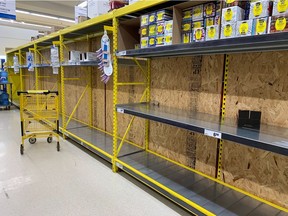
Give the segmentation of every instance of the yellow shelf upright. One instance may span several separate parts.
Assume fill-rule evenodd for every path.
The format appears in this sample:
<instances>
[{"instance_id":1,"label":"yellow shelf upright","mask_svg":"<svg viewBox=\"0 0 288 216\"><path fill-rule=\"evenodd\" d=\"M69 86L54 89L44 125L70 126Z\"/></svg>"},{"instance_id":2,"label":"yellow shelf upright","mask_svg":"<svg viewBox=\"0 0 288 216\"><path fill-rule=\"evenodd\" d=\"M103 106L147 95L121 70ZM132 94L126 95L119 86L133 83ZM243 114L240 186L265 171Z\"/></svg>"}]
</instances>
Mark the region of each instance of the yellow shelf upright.
<instances>
[{"instance_id":1,"label":"yellow shelf upright","mask_svg":"<svg viewBox=\"0 0 288 216\"><path fill-rule=\"evenodd\" d=\"M35 90L39 90L39 71L38 67L34 67L35 75ZM37 45L38 44L34 43L34 50L33 48L34 54L34 65L38 64L39 63L38 60Z\"/></svg>"},{"instance_id":2,"label":"yellow shelf upright","mask_svg":"<svg viewBox=\"0 0 288 216\"><path fill-rule=\"evenodd\" d=\"M118 18L114 17L113 18L113 152L112 165L112 169L113 173L118 171L118 167L116 166L117 154L118 134L118 118L116 108L116 106L118 102L118 84L117 86L118 78L118 60L116 55L118 48L118 27L119 21L118 23Z\"/></svg>"},{"instance_id":3,"label":"yellow shelf upright","mask_svg":"<svg viewBox=\"0 0 288 216\"><path fill-rule=\"evenodd\" d=\"M24 91L23 75L23 70L21 66L19 69L20 83L20 90L23 91ZM18 53L18 57L19 65L23 65L23 60L22 62L23 58L22 53L21 54L21 49L19 49Z\"/></svg>"},{"instance_id":4,"label":"yellow shelf upright","mask_svg":"<svg viewBox=\"0 0 288 216\"><path fill-rule=\"evenodd\" d=\"M61 64L60 69L60 74L61 80L60 78L61 86L61 92L60 90L61 96L61 105L62 119L63 137L64 138L65 138L66 126L66 117L65 100L65 85L64 81L65 77L65 71L63 66ZM64 36L61 34L60 33L59 40L60 63L63 63L64 61Z\"/></svg>"}]
</instances>

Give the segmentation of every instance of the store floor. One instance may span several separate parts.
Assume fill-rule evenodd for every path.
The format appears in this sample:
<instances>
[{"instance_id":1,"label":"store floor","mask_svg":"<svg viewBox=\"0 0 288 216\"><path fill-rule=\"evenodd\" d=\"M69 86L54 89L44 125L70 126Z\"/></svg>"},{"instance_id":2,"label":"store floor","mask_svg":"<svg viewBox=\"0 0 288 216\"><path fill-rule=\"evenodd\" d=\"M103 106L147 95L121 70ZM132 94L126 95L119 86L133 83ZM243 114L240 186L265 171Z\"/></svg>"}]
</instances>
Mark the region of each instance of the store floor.
<instances>
[{"instance_id":1,"label":"store floor","mask_svg":"<svg viewBox=\"0 0 288 216\"><path fill-rule=\"evenodd\" d=\"M111 170L111 165L93 155L66 141L61 140L61 151L57 152L55 143L48 144L45 139L37 141L37 143L33 145L25 143L25 151L23 156L20 155L19 146L21 141L20 130L20 122L19 111L15 109L10 111L0 111L0 216L7 216L77 216L103 216L107 215L111 216L115 215L124 216L129 215L138 216L145 215L154 216L185 215L189 215L188 213L176 205L124 173L115 174Z\"/></svg>"}]
</instances>

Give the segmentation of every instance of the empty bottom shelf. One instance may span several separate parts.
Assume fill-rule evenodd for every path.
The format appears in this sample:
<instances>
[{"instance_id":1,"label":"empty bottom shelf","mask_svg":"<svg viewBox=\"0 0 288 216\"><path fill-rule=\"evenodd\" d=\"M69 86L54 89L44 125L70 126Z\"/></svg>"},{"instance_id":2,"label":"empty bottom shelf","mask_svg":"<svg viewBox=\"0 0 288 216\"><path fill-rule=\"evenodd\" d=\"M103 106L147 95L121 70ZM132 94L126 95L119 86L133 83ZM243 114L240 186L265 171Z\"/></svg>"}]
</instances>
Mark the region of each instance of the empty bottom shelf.
<instances>
[{"instance_id":1,"label":"empty bottom shelf","mask_svg":"<svg viewBox=\"0 0 288 216\"><path fill-rule=\"evenodd\" d=\"M113 155L113 138L112 136L105 133L97 130L77 121L73 120L72 119L66 130L68 132L67 136L78 143L110 162ZM132 154L138 152L143 150L141 149L128 143L124 143L119 154L119 157ZM102 151L100 151L96 149L100 149ZM89 143L90 145L86 144Z\"/></svg>"},{"instance_id":2,"label":"empty bottom shelf","mask_svg":"<svg viewBox=\"0 0 288 216\"><path fill-rule=\"evenodd\" d=\"M223 215L227 216L240 215L263 216L284 215L288 215L287 213L261 202L221 184L188 170L148 152L140 152L135 154L121 157L119 161L119 167L130 174L139 179L190 211L198 215L207 215L198 210L197 207L188 204L190 201L215 215ZM133 171L133 169L137 170L149 178L157 182L180 195L182 197L189 201L185 202L165 190L138 173Z\"/></svg>"}]
</instances>

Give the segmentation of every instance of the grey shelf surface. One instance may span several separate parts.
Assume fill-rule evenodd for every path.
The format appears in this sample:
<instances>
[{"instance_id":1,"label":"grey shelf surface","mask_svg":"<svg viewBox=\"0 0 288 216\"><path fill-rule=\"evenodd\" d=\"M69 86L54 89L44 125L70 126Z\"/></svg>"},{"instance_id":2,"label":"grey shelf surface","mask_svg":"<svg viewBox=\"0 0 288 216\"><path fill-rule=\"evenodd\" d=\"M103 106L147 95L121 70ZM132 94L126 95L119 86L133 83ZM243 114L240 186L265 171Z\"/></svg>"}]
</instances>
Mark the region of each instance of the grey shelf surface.
<instances>
[{"instance_id":1,"label":"grey shelf surface","mask_svg":"<svg viewBox=\"0 0 288 216\"><path fill-rule=\"evenodd\" d=\"M221 122L218 116L202 113L170 108L162 106L159 107L151 104L143 103L139 103L137 104L131 104L117 105L117 111L120 112L163 123L190 130L211 136L215 135L215 138L220 138L257 148L273 152L284 155L288 155L288 129L280 127L266 125L262 124L260 128L260 131L236 127L238 126L233 120L226 118L224 123ZM217 136L220 134L221 137Z\"/></svg>"},{"instance_id":2,"label":"grey shelf surface","mask_svg":"<svg viewBox=\"0 0 288 216\"><path fill-rule=\"evenodd\" d=\"M155 57L175 56L192 55L200 55L219 54L230 53L253 52L288 50L288 35L287 31L282 33L278 33L245 37L234 38L228 39L222 39L210 41L193 43L187 44L178 44L166 46L137 49L134 49L121 51L116 54L119 56L142 57L146 58Z\"/></svg>"},{"instance_id":3,"label":"grey shelf surface","mask_svg":"<svg viewBox=\"0 0 288 216\"><path fill-rule=\"evenodd\" d=\"M148 152L141 152L123 157L120 160L125 163L122 168L125 171L138 178L164 194L192 212L199 215L205 215L186 203L182 202L169 193L165 192L165 190L158 187L148 180L147 181L127 167L125 165L126 164L156 181L203 208L217 215L226 215L232 216L236 215L271 216L281 214L288 215L288 213L286 213L241 193L234 190L226 186L204 177L198 174L181 167L175 164Z\"/></svg>"},{"instance_id":4,"label":"grey shelf surface","mask_svg":"<svg viewBox=\"0 0 288 216\"><path fill-rule=\"evenodd\" d=\"M107 153L112 156L113 154L113 137L110 135L90 127L86 125L75 120L71 120L66 130L74 135L69 135L69 139L70 138L97 154L105 159L110 162L111 161L110 159L93 148L92 148L79 140L76 138L78 137L84 140L98 148L99 148ZM133 145L124 142L123 146L120 151L119 156L120 157L127 155L129 155L143 150ZM62 124L62 120L63 119L59 118L60 126L61 128ZM118 142L120 143L120 139Z\"/></svg>"}]
</instances>

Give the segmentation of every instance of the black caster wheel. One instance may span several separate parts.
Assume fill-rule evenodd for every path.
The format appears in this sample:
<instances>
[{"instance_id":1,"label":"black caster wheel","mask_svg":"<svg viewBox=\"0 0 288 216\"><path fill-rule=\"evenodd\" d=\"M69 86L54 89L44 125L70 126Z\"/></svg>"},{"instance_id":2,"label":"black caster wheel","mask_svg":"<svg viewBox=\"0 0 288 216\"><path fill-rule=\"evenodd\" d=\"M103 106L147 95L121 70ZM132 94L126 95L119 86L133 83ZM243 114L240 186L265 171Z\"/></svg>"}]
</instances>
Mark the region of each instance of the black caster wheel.
<instances>
[{"instance_id":1,"label":"black caster wheel","mask_svg":"<svg viewBox=\"0 0 288 216\"><path fill-rule=\"evenodd\" d=\"M52 143L53 139L53 137L48 137L47 140L48 143Z\"/></svg>"},{"instance_id":2,"label":"black caster wheel","mask_svg":"<svg viewBox=\"0 0 288 216\"><path fill-rule=\"evenodd\" d=\"M29 143L31 144L35 144L36 142L36 138L32 137L33 138L29 138Z\"/></svg>"},{"instance_id":3,"label":"black caster wheel","mask_svg":"<svg viewBox=\"0 0 288 216\"><path fill-rule=\"evenodd\" d=\"M23 155L24 153L24 147L22 143L20 146L20 154Z\"/></svg>"},{"instance_id":4,"label":"black caster wheel","mask_svg":"<svg viewBox=\"0 0 288 216\"><path fill-rule=\"evenodd\" d=\"M60 144L61 143L57 142L57 150L59 153L60 149Z\"/></svg>"}]
</instances>

